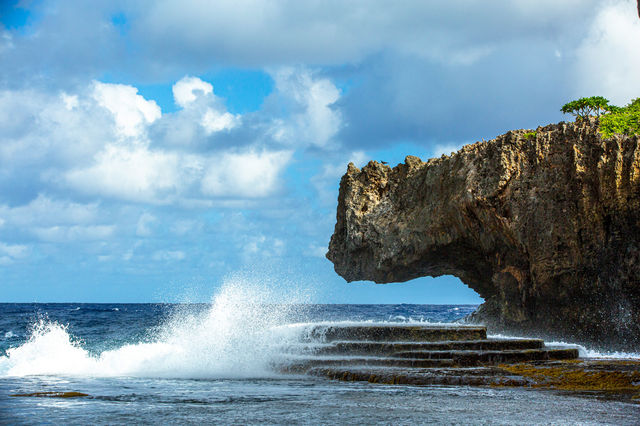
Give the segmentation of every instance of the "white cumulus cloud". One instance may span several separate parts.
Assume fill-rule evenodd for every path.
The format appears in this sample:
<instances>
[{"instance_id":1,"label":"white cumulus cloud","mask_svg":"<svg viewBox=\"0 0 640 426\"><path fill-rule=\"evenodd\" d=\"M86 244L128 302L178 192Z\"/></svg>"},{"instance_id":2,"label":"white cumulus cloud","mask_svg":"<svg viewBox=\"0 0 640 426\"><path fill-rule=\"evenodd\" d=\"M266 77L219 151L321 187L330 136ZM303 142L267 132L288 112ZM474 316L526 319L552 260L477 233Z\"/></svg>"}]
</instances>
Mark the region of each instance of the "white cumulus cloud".
<instances>
[{"instance_id":1,"label":"white cumulus cloud","mask_svg":"<svg viewBox=\"0 0 640 426\"><path fill-rule=\"evenodd\" d=\"M237 126L240 122L240 116L229 113L224 106L221 100L215 95L211 84L196 77L186 76L173 85L172 89L175 103L186 111L178 114L179 121L188 121L191 123L173 123L174 126L183 127L198 124L205 130L206 135L226 130L230 130Z\"/></svg>"},{"instance_id":2,"label":"white cumulus cloud","mask_svg":"<svg viewBox=\"0 0 640 426\"><path fill-rule=\"evenodd\" d=\"M129 147L117 145L109 145L96 156L95 163L89 167L70 170L65 175L66 180L71 187L87 194L96 194L108 197L120 198L132 201L159 203L167 202L177 191L181 182L179 156L173 153L160 151L152 151L146 148Z\"/></svg>"},{"instance_id":3,"label":"white cumulus cloud","mask_svg":"<svg viewBox=\"0 0 640 426\"><path fill-rule=\"evenodd\" d=\"M202 80L196 77L186 76L173 85L172 90L175 103L182 108L186 107L197 99L198 95L207 95L213 93L213 86L209 83Z\"/></svg>"},{"instance_id":4,"label":"white cumulus cloud","mask_svg":"<svg viewBox=\"0 0 640 426\"><path fill-rule=\"evenodd\" d=\"M239 120L238 117L228 112L219 112L209 107L204 114L201 121L201 126L205 129L207 134L209 135L213 133L234 128Z\"/></svg>"},{"instance_id":5,"label":"white cumulus cloud","mask_svg":"<svg viewBox=\"0 0 640 426\"><path fill-rule=\"evenodd\" d=\"M250 151L242 153L226 153L212 160L209 164L201 184L202 191L205 195L219 197L244 198L264 197L273 193L278 187L278 179L284 167L288 164L292 155L292 151L261 151Z\"/></svg>"},{"instance_id":6,"label":"white cumulus cloud","mask_svg":"<svg viewBox=\"0 0 640 426\"><path fill-rule=\"evenodd\" d=\"M150 101L138 94L138 90L132 86L120 84L112 84L95 81L93 97L99 104L107 109L113 114L118 131L124 136L135 137L140 136L143 131L148 124L152 123L161 116L161 110L154 100Z\"/></svg>"}]
</instances>

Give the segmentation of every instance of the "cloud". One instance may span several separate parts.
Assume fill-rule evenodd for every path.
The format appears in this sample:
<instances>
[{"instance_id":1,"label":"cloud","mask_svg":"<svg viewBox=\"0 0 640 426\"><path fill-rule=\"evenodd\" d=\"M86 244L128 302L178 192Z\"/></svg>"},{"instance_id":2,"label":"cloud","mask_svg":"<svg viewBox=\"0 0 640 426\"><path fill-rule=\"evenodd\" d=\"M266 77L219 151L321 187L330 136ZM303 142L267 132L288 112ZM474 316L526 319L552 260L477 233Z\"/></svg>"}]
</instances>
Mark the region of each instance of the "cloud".
<instances>
[{"instance_id":1,"label":"cloud","mask_svg":"<svg viewBox=\"0 0 640 426\"><path fill-rule=\"evenodd\" d=\"M25 227L58 225L87 224L95 222L100 216L100 209L98 203L83 204L67 200L62 200L54 199L40 193L37 198L25 205L14 207L10 207L6 205L0 205L0 216L4 222L13 227Z\"/></svg>"},{"instance_id":2,"label":"cloud","mask_svg":"<svg viewBox=\"0 0 640 426\"><path fill-rule=\"evenodd\" d=\"M574 69L578 82L575 92L576 97L599 95L605 96L614 103L622 106L640 95L640 23L635 5L630 1L606 4L600 10L590 27L588 35L581 44L577 51L577 60Z\"/></svg>"},{"instance_id":3,"label":"cloud","mask_svg":"<svg viewBox=\"0 0 640 426\"><path fill-rule=\"evenodd\" d=\"M113 127L113 117L95 102L89 93L89 89L85 87L72 94L53 89L52 91L31 89L21 90L0 90L0 163L7 176L20 177L20 181L33 183L42 179L49 170L64 168L86 160L100 150L105 142L116 138Z\"/></svg>"},{"instance_id":4,"label":"cloud","mask_svg":"<svg viewBox=\"0 0 640 426\"><path fill-rule=\"evenodd\" d=\"M148 126L161 118L161 111L154 101L148 101L138 94L135 87L117 84L108 84L94 81L72 93L66 92L50 93L43 90L0 91L0 116L6 113L14 118L5 121L0 117L0 163L5 171L0 177L0 185L11 186L11 180L16 191L5 191L5 196L29 195L23 187L39 192L72 188L84 194L126 198L132 200L158 202L162 192L170 192L177 183L172 181L177 176L169 174L172 170L177 172L176 163L182 161L180 165L186 167L190 161L175 154L149 150Z\"/></svg>"},{"instance_id":5,"label":"cloud","mask_svg":"<svg viewBox=\"0 0 640 426\"><path fill-rule=\"evenodd\" d=\"M251 150L243 153L226 153L215 159L211 159L202 180L201 187L203 194L213 197L250 198L266 197L274 193L277 189L279 183L278 179L284 167L288 164L292 155L292 151L255 151Z\"/></svg>"},{"instance_id":6,"label":"cloud","mask_svg":"<svg viewBox=\"0 0 640 426\"><path fill-rule=\"evenodd\" d=\"M328 78L317 78L307 69L285 67L272 73L277 91L277 100L278 104L288 110L289 116L286 120L279 118L274 120L270 132L275 140L292 146L314 145L320 147L329 147L333 142L334 137L342 126L342 119L339 110L333 106L340 97L340 92Z\"/></svg>"},{"instance_id":7,"label":"cloud","mask_svg":"<svg viewBox=\"0 0 640 426\"><path fill-rule=\"evenodd\" d=\"M118 198L131 201L163 204L173 201L182 184L182 170L190 171L177 154L160 151L152 151L144 147L134 148L112 144L106 146L103 151L96 155L94 165L73 169L65 173L65 181L70 187L86 194Z\"/></svg>"},{"instance_id":8,"label":"cloud","mask_svg":"<svg viewBox=\"0 0 640 426\"><path fill-rule=\"evenodd\" d=\"M70 111L78 107L79 103L77 95L69 95L63 92L62 94L61 92L61 97L66 109Z\"/></svg>"},{"instance_id":9,"label":"cloud","mask_svg":"<svg viewBox=\"0 0 640 426\"><path fill-rule=\"evenodd\" d=\"M199 124L204 129L207 136L225 130L230 130L240 124L240 116L232 114L226 111L222 102L213 92L213 86L209 83L202 80L196 77L186 76L173 85L172 89L175 103L181 107L187 110L187 114L178 115L180 117L192 121L192 125ZM200 119L196 119L199 115Z\"/></svg>"},{"instance_id":10,"label":"cloud","mask_svg":"<svg viewBox=\"0 0 640 426\"><path fill-rule=\"evenodd\" d=\"M161 110L155 101L149 101L140 95L135 87L121 84L110 84L93 81L94 91L93 96L99 105L107 109L113 114L117 128L117 133L125 137L141 137L147 125L152 123L161 116ZM66 97L64 105L68 105L68 102Z\"/></svg>"},{"instance_id":11,"label":"cloud","mask_svg":"<svg viewBox=\"0 0 640 426\"><path fill-rule=\"evenodd\" d=\"M25 245L13 245L0 242L0 254L3 258L5 257L14 260L18 259L23 258L27 255L28 251L28 247Z\"/></svg>"},{"instance_id":12,"label":"cloud","mask_svg":"<svg viewBox=\"0 0 640 426\"><path fill-rule=\"evenodd\" d=\"M227 112L219 112L210 108L207 109L200 122L201 125L205 130L208 136L213 133L233 129L237 124L239 120L236 116Z\"/></svg>"},{"instance_id":13,"label":"cloud","mask_svg":"<svg viewBox=\"0 0 640 426\"><path fill-rule=\"evenodd\" d=\"M196 77L186 76L173 85L172 90L175 103L182 108L186 107L197 99L197 92L202 95L206 95L213 94L213 86L209 83L202 80Z\"/></svg>"},{"instance_id":14,"label":"cloud","mask_svg":"<svg viewBox=\"0 0 640 426\"><path fill-rule=\"evenodd\" d=\"M327 264L310 257L323 257L334 222L338 181L350 160L360 166L370 158L392 161L405 156L400 151L449 151L463 142L492 137L504 131L563 119L557 109L572 95L602 94L621 104L618 98L633 95L637 54L631 42L638 38L627 1L476 1L428 2L409 0L392 3L376 0L309 2L278 0L267 2L176 0L129 2L97 0L88 4L63 0L25 3L37 20L19 30L0 30L0 243L0 261L23 275L46 264L73 265L68 269L113 274L109 260L123 262L117 273L153 277L154 282L176 282L201 273L208 280L243 263L289 254L292 262ZM248 71L272 79L271 92L254 96L249 109L238 108L248 95L226 79ZM127 25L117 25L112 18L117 14Z\"/></svg>"},{"instance_id":15,"label":"cloud","mask_svg":"<svg viewBox=\"0 0 640 426\"><path fill-rule=\"evenodd\" d=\"M279 177L293 154L290 145L303 149L310 144L324 145L330 143L340 124L339 113L331 108L340 93L328 79L315 77L304 67L277 72L279 84L273 98L274 104L282 99L292 107L284 116L276 116L278 109L268 108L254 113L246 122L227 111L221 99L214 94L212 85L196 77L184 77L173 85L176 103L183 107L175 113L163 114L155 101L145 99L134 86L94 81L73 91L65 91L54 94L36 90L0 92L0 111L13 116L13 120L0 121L4 143L0 146L0 164L6 165L6 184L24 174L26 179L19 179L41 193L73 190L78 196L149 204L200 203L217 198L264 198L277 192L281 183ZM275 141L272 134L273 122L278 122L287 136ZM219 139L218 133L228 133L228 139ZM4 180L0 174L0 187Z\"/></svg>"},{"instance_id":16,"label":"cloud","mask_svg":"<svg viewBox=\"0 0 640 426\"><path fill-rule=\"evenodd\" d=\"M458 0L445 3L410 0L391 4L382 0L332 1L301 4L294 0L278 0L265 3L225 0L210 3L199 0L167 0L160 2L118 2L99 0L80 6L70 1L61 0L52 5L33 1L27 7L39 21L25 31L5 31L6 36L0 37L0 60L5 66L0 78L15 87L19 78L35 78L44 75L65 85L86 77L99 78L105 71L148 83L170 80L185 74L201 74L220 67L253 68L279 67L302 64L314 67L358 64L374 56L387 52L416 57L433 63L465 66L476 62L506 43L519 43L525 46L547 40L556 43L562 48L579 37L601 2L590 0L515 2L504 0L488 2ZM126 32L112 20L115 14L126 19Z\"/></svg>"},{"instance_id":17,"label":"cloud","mask_svg":"<svg viewBox=\"0 0 640 426\"><path fill-rule=\"evenodd\" d=\"M174 149L203 150L221 147L217 145L219 134L227 135L231 131L240 127L242 123L242 117L228 112L222 99L215 95L211 84L196 77L185 76L172 86L174 102L181 108L173 113L166 114L156 123L151 128L151 136L156 146L166 146ZM254 141L250 140L243 143L246 144Z\"/></svg>"},{"instance_id":18,"label":"cloud","mask_svg":"<svg viewBox=\"0 0 640 426\"><path fill-rule=\"evenodd\" d=\"M13 245L7 244L0 242L0 266L8 266L14 264L18 260L22 259L26 257L28 251L28 247L24 245Z\"/></svg>"},{"instance_id":19,"label":"cloud","mask_svg":"<svg viewBox=\"0 0 640 426\"><path fill-rule=\"evenodd\" d=\"M471 61L485 50L506 40L525 39L532 36L553 38L580 25L598 1L572 1L558 2L547 0L533 3L502 1L486 2L461 0L444 3L405 1L392 4L379 0L311 2L303 5L293 0L285 0L256 4L252 2L220 1L211 6L199 0L169 0L153 4L132 28L132 35L149 49L148 55L155 61L165 63L178 58L192 66L205 66L208 58L215 58L216 63L239 66L263 66L299 63L333 65L357 62L383 51L392 50L444 62L465 60ZM166 38L167 31L172 33L171 39Z\"/></svg>"}]
</instances>

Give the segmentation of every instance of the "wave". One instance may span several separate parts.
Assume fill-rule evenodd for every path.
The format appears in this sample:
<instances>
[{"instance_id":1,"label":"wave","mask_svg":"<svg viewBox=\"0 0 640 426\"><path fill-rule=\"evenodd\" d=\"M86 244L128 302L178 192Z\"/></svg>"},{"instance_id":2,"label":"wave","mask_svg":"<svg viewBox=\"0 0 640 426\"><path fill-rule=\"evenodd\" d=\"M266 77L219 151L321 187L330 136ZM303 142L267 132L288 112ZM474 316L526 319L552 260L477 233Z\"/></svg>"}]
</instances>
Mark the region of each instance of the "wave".
<instances>
[{"instance_id":1,"label":"wave","mask_svg":"<svg viewBox=\"0 0 640 426\"><path fill-rule=\"evenodd\" d=\"M547 346L574 348L578 349L580 357L584 358L603 359L636 359L634 360L640 359L640 353L598 350L590 349L584 346L560 341L553 341L549 342L545 342Z\"/></svg>"},{"instance_id":2,"label":"wave","mask_svg":"<svg viewBox=\"0 0 640 426\"><path fill-rule=\"evenodd\" d=\"M628 352L604 351L591 349L579 344L562 341L545 341L545 345L549 347L566 348L573 348L578 349L580 358L603 359L640 359L640 353ZM490 338L497 339L509 339L518 338L525 339L529 337L497 334L487 336Z\"/></svg>"},{"instance_id":3,"label":"wave","mask_svg":"<svg viewBox=\"0 0 640 426\"><path fill-rule=\"evenodd\" d=\"M33 325L29 339L20 346L6 350L6 356L0 357L0 376L58 375L66 376L110 377L119 376L165 378L236 378L273 376L275 372L269 367L281 357L283 345L298 343L305 328L288 324L300 305L292 303L279 303L278 297L265 286L251 284L241 279L236 278L226 282L214 297L210 309L200 314L179 311L161 327L151 341L129 344L97 354L92 354L83 346L83 342L71 335L65 325L42 319ZM290 302L300 302L299 298L291 297Z\"/></svg>"},{"instance_id":4,"label":"wave","mask_svg":"<svg viewBox=\"0 0 640 426\"><path fill-rule=\"evenodd\" d=\"M0 356L0 377L41 375L99 377L118 377L207 379L224 378L256 378L277 376L273 366L281 363L305 342L309 343L311 329L326 326L368 324L382 323L376 320L361 321L343 320L304 322L306 305L310 296L303 293L276 294L271 286L241 277L235 277L226 281L213 298L211 304L206 310L195 313L186 306L179 309L148 338L98 353L92 353L81 340L73 336L65 325L43 318L31 326L30 337L22 345L5 350L6 355ZM563 342L546 342L551 346L578 347L581 357L627 359L640 357L638 353L604 353ZM412 323L453 326L457 324L427 321L409 316L395 315L382 322L386 324ZM5 339L15 336L6 332Z\"/></svg>"}]
</instances>

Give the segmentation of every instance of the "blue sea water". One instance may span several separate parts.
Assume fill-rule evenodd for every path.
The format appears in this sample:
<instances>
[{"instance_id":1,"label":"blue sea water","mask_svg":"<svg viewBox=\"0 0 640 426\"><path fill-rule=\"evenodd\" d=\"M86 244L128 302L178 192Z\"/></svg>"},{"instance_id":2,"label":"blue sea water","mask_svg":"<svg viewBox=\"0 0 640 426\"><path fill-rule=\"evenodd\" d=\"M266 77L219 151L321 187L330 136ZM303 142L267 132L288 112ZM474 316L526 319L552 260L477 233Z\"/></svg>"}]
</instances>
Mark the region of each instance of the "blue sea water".
<instances>
[{"instance_id":1,"label":"blue sea water","mask_svg":"<svg viewBox=\"0 0 640 426\"><path fill-rule=\"evenodd\" d=\"M640 405L584 395L573 395L541 390L435 386L421 387L339 382L316 377L281 375L273 367L286 348L295 347L312 324L344 322L453 322L475 310L473 305L335 305L267 303L260 296L238 288L222 291L208 304L0 304L0 424L417 424L432 423L455 424L639 424ZM74 391L86 393L89 397L69 399L9 396L44 391Z\"/></svg>"}]
</instances>

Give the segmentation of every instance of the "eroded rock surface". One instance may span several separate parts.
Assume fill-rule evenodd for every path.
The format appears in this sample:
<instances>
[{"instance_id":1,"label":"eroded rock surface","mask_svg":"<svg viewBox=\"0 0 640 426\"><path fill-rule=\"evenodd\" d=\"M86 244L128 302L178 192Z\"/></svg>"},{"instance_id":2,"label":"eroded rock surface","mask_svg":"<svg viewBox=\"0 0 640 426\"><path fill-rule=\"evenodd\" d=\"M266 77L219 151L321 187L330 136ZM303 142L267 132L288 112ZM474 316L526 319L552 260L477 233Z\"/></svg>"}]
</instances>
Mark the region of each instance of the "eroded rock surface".
<instances>
[{"instance_id":1,"label":"eroded rock surface","mask_svg":"<svg viewBox=\"0 0 640 426\"><path fill-rule=\"evenodd\" d=\"M466 146L456 153L424 162L412 156L393 168L372 161L361 170L351 164L341 180L336 225L327 256L334 263L336 272L348 281L372 280L378 283L399 282L423 276L455 275L486 300L471 320L485 323L493 333L500 331L580 342L607 348L640 350L640 138L617 135L610 139L601 139L594 121L580 124L564 123L538 128L536 132L512 131L493 140Z\"/></svg>"}]
</instances>

